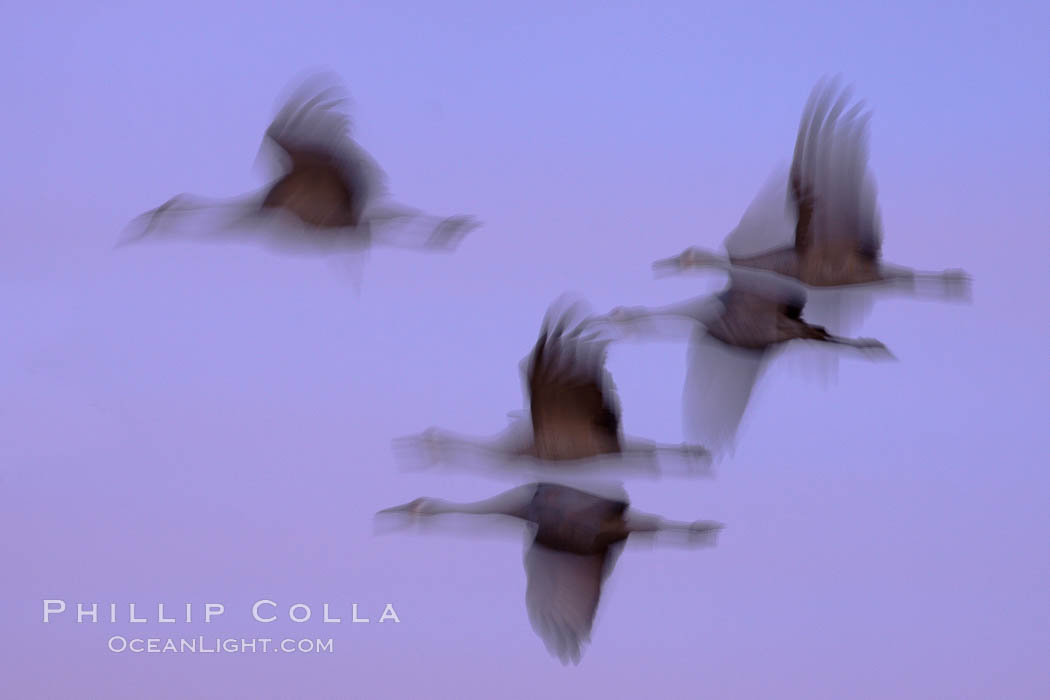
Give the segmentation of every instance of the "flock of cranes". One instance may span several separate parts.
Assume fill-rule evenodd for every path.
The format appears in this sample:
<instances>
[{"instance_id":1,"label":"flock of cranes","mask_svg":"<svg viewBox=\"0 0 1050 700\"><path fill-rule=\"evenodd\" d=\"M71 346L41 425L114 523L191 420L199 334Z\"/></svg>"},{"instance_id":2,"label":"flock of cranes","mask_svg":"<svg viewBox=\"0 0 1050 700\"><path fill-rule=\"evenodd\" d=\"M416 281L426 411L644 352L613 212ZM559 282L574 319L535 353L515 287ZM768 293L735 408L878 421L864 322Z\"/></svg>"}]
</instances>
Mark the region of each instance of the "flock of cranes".
<instances>
[{"instance_id":1,"label":"flock of cranes","mask_svg":"<svg viewBox=\"0 0 1050 700\"><path fill-rule=\"evenodd\" d=\"M888 289L916 292L925 287L946 298L966 298L970 280L963 272L922 273L882 262L880 224L874 182L867 165L867 115L835 81L820 82L813 91L802 117L790 172L769 182L725 241L726 257L695 248L653 264L655 272L674 274L709 266L729 273L724 292L656 309L619 307L602 316L589 313L583 301L563 295L549 309L534 347L521 365L529 411L515 413L507 430L488 438L468 437L435 427L394 444L425 463L463 466L479 459L488 468L521 468L543 479L470 504L423 497L379 513L411 518L452 514L500 516L527 523L532 536L526 548L526 605L531 623L551 653L565 663L578 662L590 633L603 584L627 538L677 532L693 544L712 545L722 525L712 521L675 522L633 510L621 485L597 481L580 488L565 483L575 477L605 475L613 471L660 473L668 461L683 464L688 474L710 476L711 459L730 449L753 385L774 350L793 340L808 340L878 356L890 353L878 340L840 336L802 318L809 294L818 289L837 331L862 316L870 296ZM225 201L181 194L140 217L128 242L156 235L182 215L209 210L226 212L226 219L203 233L211 237L234 231L286 249L324 253L361 251L382 244L450 252L477 223L469 216L437 218L388 200L381 168L349 137L349 119L339 108L345 99L338 88L312 79L293 93L267 130L264 143L275 150L280 175L262 191ZM609 344L672 322L691 333L690 365L684 392L686 445L661 445L623 435L619 401L605 364Z\"/></svg>"}]
</instances>

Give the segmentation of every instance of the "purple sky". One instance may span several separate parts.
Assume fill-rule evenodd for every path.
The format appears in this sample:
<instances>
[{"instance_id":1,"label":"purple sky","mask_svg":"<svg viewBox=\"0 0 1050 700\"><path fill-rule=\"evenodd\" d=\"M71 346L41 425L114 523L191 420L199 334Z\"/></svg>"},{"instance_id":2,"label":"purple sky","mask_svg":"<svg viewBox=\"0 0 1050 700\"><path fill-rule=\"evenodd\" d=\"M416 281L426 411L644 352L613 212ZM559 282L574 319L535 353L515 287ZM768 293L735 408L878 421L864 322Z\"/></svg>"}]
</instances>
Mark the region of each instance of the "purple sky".
<instances>
[{"instance_id":1,"label":"purple sky","mask_svg":"<svg viewBox=\"0 0 1050 700\"><path fill-rule=\"evenodd\" d=\"M868 698L1050 698L1050 526L1047 421L1047 236L1050 232L1050 11L1036 3L884 3L849 11L839 4L671 3L304 2L296 3L23 3L5 12L0 34L3 108L0 259L0 630L0 696L15 698L595 697ZM606 588L591 644L580 667L561 668L529 628L519 539L372 534L373 511L421 495L480 499L508 486L503 480L398 473L389 440L434 424L469 433L495 432L522 403L517 364L530 348L547 305L563 290L578 290L597 307L666 303L718 287L717 277L653 281L647 263L693 244L717 247L775 166L788 161L804 101L818 76L840 71L875 110L871 143L890 261L925 269L964 268L976 278L973 305L881 300L862 329L894 350L898 364L844 359L832 386L813 381L790 356L778 361L757 388L734 458L721 463L716 481L628 482L635 506L672 517L718 519L729 525L715 550L628 547ZM441 214L474 213L486 223L450 257L380 249L370 256L361 297L325 260L276 256L256 247L174 244L110 250L126 221L180 191L229 196L262 184L252 162L280 95L304 69L337 70L355 98L356 138L383 164L397 199ZM664 343L617 346L610 356L629 434L678 443L685 346ZM333 636L337 653L316 655L131 655L106 652L106 638L131 631L142 635ZM226 602L226 619L212 625L42 624L41 599L90 602ZM374 618L392 601L401 624L263 626L244 619L256 599L360 606Z\"/></svg>"}]
</instances>

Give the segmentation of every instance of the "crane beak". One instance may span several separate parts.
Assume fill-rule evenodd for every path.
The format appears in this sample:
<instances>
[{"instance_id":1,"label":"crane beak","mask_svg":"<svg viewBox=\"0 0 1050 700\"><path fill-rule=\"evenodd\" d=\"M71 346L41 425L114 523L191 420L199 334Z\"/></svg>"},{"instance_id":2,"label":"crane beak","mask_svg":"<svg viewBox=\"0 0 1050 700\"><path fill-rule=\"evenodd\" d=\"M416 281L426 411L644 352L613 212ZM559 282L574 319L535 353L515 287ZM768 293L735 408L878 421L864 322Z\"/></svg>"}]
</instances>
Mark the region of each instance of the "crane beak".
<instances>
[{"instance_id":1,"label":"crane beak","mask_svg":"<svg viewBox=\"0 0 1050 700\"><path fill-rule=\"evenodd\" d=\"M416 502L414 501L408 503L383 509L377 512L377 515L383 514L404 513L412 513L416 511Z\"/></svg>"},{"instance_id":2,"label":"crane beak","mask_svg":"<svg viewBox=\"0 0 1050 700\"><path fill-rule=\"evenodd\" d=\"M674 256L658 260L652 263L652 267L654 274L658 277L665 277L682 271L682 266L681 256Z\"/></svg>"}]
</instances>

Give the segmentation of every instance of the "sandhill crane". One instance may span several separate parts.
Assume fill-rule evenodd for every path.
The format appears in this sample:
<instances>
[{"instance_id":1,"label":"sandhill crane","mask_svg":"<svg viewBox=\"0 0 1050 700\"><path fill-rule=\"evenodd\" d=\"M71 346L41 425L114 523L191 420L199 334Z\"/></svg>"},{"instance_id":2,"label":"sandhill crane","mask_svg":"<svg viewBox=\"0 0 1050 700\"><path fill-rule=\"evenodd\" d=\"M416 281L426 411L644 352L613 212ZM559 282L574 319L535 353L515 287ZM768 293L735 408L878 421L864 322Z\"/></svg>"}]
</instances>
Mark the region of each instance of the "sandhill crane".
<instances>
[{"instance_id":1,"label":"sandhill crane","mask_svg":"<svg viewBox=\"0 0 1050 700\"><path fill-rule=\"evenodd\" d=\"M644 335L654 333L654 328L645 329L644 323L679 321L678 327L691 333L688 369L683 395L685 435L687 439L701 441L714 450L731 447L755 383L776 350L792 340L809 340L840 347L849 347L878 355L891 356L885 346L877 340L847 338L830 334L826 329L806 322L801 316L807 298L804 287L791 279L757 270L737 268L731 272L729 284L720 295L696 298L656 309L618 307L608 314L591 318L587 325L601 324Z\"/></svg>"},{"instance_id":2,"label":"sandhill crane","mask_svg":"<svg viewBox=\"0 0 1050 700\"><path fill-rule=\"evenodd\" d=\"M295 89L266 131L263 144L277 147L280 177L257 193L217 201L183 193L137 218L132 227L141 229L121 244L144 239L173 215L203 210L224 209L234 213L221 228L224 232L249 227L247 233L262 240L259 224L277 224L268 242L283 249L314 253L363 250L374 244L451 251L476 224L472 217L458 216L440 219L386 200L385 177L375 161L349 137L349 117L338 107L347 100L337 81L329 76L316 76ZM274 221L274 215L285 215L283 220Z\"/></svg>"},{"instance_id":3,"label":"sandhill crane","mask_svg":"<svg viewBox=\"0 0 1050 700\"><path fill-rule=\"evenodd\" d=\"M554 302L546 314L535 346L522 365L525 392L529 405L528 416L512 412L510 427L491 438L470 438L432 427L420 435L396 440L395 451L402 456L422 453L425 461L459 467L469 466L469 457L479 456L508 465L558 473L616 469L659 473L657 458L661 455L683 457L691 474L706 473L708 450L695 445L665 446L625 436L621 432L619 399L605 366L607 341L599 331L586 332L585 303L563 296Z\"/></svg>"},{"instance_id":4,"label":"sandhill crane","mask_svg":"<svg viewBox=\"0 0 1050 700\"><path fill-rule=\"evenodd\" d=\"M457 503L431 498L418 498L406 504L383 510L380 514L400 513L415 516L458 514L507 516L529 523L533 532L531 542L527 544L524 560L527 578L526 605L532 627L544 642L549 652L564 663L579 663L583 644L588 643L604 580L611 572L627 538L634 534L655 534L663 531L684 533L692 544L714 545L722 525L714 521L676 522L630 509L626 494L608 497L553 483L536 483L510 489L492 498L471 503Z\"/></svg>"},{"instance_id":5,"label":"sandhill crane","mask_svg":"<svg viewBox=\"0 0 1050 700\"><path fill-rule=\"evenodd\" d=\"M792 165L786 178L777 178L774 184L786 189L791 208L789 229L774 219L755 222L756 212L750 211L725 241L729 259L696 247L688 248L682 254L653 263L657 272L672 272L701 267L734 268L757 268L792 277L813 288L888 283L907 288L922 282L935 283L948 298L969 296L969 278L962 270L950 270L940 273L923 273L881 261L881 226L874 179L868 168L867 131L870 112L863 112L863 102L845 111L851 97L850 89L839 91L837 80L820 81L811 93L800 123Z\"/></svg>"}]
</instances>

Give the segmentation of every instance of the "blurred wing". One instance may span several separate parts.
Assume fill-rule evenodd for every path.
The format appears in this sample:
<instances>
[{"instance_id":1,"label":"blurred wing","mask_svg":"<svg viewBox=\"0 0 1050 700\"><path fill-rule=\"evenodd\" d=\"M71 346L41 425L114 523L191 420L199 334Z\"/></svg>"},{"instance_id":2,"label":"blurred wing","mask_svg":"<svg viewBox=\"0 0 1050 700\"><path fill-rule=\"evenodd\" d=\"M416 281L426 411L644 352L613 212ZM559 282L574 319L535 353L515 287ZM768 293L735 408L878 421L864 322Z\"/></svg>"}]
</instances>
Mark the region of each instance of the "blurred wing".
<instances>
[{"instance_id":1,"label":"blurred wing","mask_svg":"<svg viewBox=\"0 0 1050 700\"><path fill-rule=\"evenodd\" d=\"M583 305L578 302L560 311L556 302L547 314L538 340L527 362L526 379L535 438L540 456L549 459L579 459L620 451L620 409L614 386L605 367L607 340L587 335L582 324L584 320Z\"/></svg>"},{"instance_id":2,"label":"blurred wing","mask_svg":"<svg viewBox=\"0 0 1050 700\"><path fill-rule=\"evenodd\" d=\"M780 324L785 317L800 318L806 297L804 287L794 280L758 271L733 270L728 288L721 296L725 308L720 316L708 322L706 332L697 329L690 344L683 398L683 428L686 439L704 445L715 453L732 451L738 429L749 402L755 384L781 337Z\"/></svg>"},{"instance_id":3,"label":"blurred wing","mask_svg":"<svg viewBox=\"0 0 1050 700\"><path fill-rule=\"evenodd\" d=\"M527 576L526 605L532 627L552 655L558 657L562 663L579 663L584 645L589 641L603 581L614 565L622 546L611 547L605 555L580 555L556 551L533 543L526 551L524 562Z\"/></svg>"},{"instance_id":4,"label":"blurred wing","mask_svg":"<svg viewBox=\"0 0 1050 700\"><path fill-rule=\"evenodd\" d=\"M385 176L376 162L349 137L350 119L340 107L349 100L338 80L331 76L320 75L306 80L288 98L265 133L267 139L279 148L284 172L296 170L316 172L323 168L333 169L353 195L356 207L360 209L373 199L385 193Z\"/></svg>"},{"instance_id":5,"label":"blurred wing","mask_svg":"<svg viewBox=\"0 0 1050 700\"><path fill-rule=\"evenodd\" d=\"M755 385L767 360L766 352L734 348L710 337L701 329L697 329L688 349L687 369L683 390L683 433L687 440L705 445L714 453L732 452L738 430Z\"/></svg>"},{"instance_id":6,"label":"blurred wing","mask_svg":"<svg viewBox=\"0 0 1050 700\"><path fill-rule=\"evenodd\" d=\"M744 258L756 256L771 251L793 247L797 219L795 211L787 206L789 175L785 168L778 168L762 187L745 211L738 225L725 239L724 245L731 258Z\"/></svg>"},{"instance_id":7,"label":"blurred wing","mask_svg":"<svg viewBox=\"0 0 1050 700\"><path fill-rule=\"evenodd\" d=\"M805 108L800 125L790 177L790 194L798 213L795 240L796 249L802 250L814 244L827 245L844 240L867 256L875 258L881 254L881 227L874 179L868 168L868 124L870 112L863 112L863 103L858 103L845 112L851 97L849 88L840 91L837 81L821 82L814 89Z\"/></svg>"}]
</instances>

